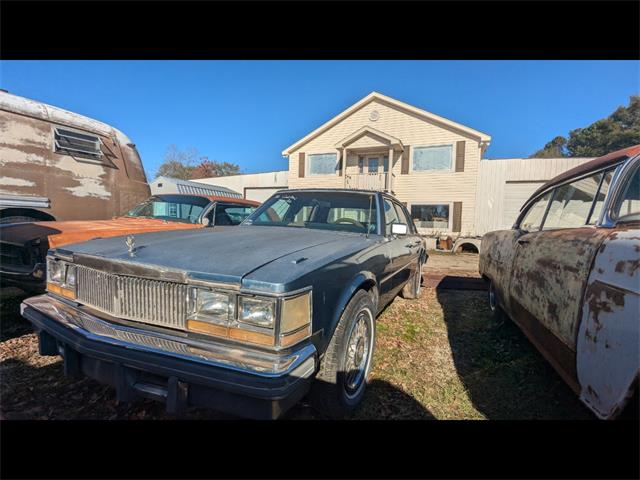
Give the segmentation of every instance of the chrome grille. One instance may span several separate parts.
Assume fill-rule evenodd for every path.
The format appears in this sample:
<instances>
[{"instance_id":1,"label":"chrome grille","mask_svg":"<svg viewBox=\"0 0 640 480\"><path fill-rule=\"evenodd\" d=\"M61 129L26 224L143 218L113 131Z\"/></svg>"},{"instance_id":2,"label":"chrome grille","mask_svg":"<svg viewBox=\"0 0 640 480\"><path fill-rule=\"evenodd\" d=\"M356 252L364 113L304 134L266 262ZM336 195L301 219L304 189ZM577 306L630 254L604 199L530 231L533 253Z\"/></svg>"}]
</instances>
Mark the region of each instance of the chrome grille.
<instances>
[{"instance_id":1,"label":"chrome grille","mask_svg":"<svg viewBox=\"0 0 640 480\"><path fill-rule=\"evenodd\" d=\"M182 284L106 273L88 267L78 266L76 294L78 301L115 317L167 327L182 329L186 329L186 312L187 286Z\"/></svg>"}]
</instances>

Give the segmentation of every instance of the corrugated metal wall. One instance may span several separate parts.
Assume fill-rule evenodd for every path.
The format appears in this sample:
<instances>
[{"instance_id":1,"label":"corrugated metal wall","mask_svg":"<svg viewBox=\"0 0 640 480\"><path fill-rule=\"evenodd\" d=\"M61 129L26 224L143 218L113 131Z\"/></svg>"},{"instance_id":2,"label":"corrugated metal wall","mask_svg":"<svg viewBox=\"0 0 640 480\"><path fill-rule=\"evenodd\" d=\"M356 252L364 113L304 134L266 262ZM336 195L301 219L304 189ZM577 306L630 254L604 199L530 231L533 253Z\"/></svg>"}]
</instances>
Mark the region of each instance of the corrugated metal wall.
<instances>
[{"instance_id":1,"label":"corrugated metal wall","mask_svg":"<svg viewBox=\"0 0 640 480\"><path fill-rule=\"evenodd\" d=\"M482 235L488 231L511 228L522 205L541 184L567 170L588 161L593 158L528 158L524 159L508 159L482 160L479 167L475 225L476 235Z\"/></svg>"}]
</instances>

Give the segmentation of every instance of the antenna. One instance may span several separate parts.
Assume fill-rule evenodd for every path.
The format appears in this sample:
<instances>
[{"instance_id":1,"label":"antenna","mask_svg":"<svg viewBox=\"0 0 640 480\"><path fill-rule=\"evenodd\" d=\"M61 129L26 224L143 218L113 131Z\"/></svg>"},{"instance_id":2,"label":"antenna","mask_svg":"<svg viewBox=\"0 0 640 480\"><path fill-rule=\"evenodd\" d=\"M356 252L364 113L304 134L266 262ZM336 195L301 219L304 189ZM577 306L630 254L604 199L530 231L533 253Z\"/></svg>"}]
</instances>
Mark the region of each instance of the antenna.
<instances>
[{"instance_id":1,"label":"antenna","mask_svg":"<svg viewBox=\"0 0 640 480\"><path fill-rule=\"evenodd\" d=\"M367 225L366 238L369 238L369 235L371 223L371 215L372 205L373 195L370 195L369 209L368 216L368 221Z\"/></svg>"}]
</instances>

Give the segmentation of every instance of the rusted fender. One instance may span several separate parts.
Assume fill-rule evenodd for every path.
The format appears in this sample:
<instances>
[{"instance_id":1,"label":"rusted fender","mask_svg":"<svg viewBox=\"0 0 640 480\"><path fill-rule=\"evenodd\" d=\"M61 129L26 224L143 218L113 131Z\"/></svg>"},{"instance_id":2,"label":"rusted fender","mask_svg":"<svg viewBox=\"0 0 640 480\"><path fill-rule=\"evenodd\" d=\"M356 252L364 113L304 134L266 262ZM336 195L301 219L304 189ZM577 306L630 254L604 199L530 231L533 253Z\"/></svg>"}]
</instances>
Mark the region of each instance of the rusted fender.
<instances>
[{"instance_id":1,"label":"rusted fender","mask_svg":"<svg viewBox=\"0 0 640 480\"><path fill-rule=\"evenodd\" d=\"M577 337L577 373L581 389L580 398L601 419L613 418L621 411L637 385L640 368L640 228L636 227L614 231L600 246L590 274L584 296L581 322Z\"/></svg>"},{"instance_id":2,"label":"rusted fender","mask_svg":"<svg viewBox=\"0 0 640 480\"><path fill-rule=\"evenodd\" d=\"M521 234L519 231L512 229L489 232L482 237L479 261L479 272L482 276L492 280L497 290L499 301L502 307L509 311L508 298L508 289L514 257L515 247L515 242Z\"/></svg>"}]
</instances>

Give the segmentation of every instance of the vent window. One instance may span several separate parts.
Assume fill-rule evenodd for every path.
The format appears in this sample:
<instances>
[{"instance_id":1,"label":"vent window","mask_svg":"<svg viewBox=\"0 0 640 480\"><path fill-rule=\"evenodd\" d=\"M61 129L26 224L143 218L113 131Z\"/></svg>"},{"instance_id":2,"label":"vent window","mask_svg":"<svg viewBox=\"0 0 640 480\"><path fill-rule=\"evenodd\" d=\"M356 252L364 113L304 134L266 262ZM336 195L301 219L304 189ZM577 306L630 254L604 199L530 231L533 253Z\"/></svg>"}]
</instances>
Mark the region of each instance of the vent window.
<instances>
[{"instance_id":1,"label":"vent window","mask_svg":"<svg viewBox=\"0 0 640 480\"><path fill-rule=\"evenodd\" d=\"M99 136L74 131L57 127L54 134L55 144L55 152L58 153L92 159L100 159L103 155L101 149L101 142Z\"/></svg>"}]
</instances>

